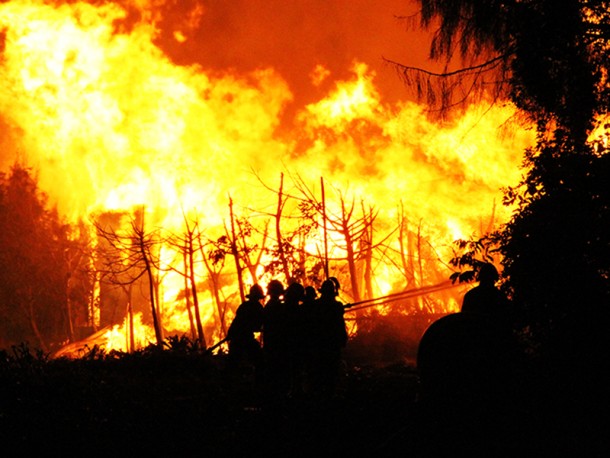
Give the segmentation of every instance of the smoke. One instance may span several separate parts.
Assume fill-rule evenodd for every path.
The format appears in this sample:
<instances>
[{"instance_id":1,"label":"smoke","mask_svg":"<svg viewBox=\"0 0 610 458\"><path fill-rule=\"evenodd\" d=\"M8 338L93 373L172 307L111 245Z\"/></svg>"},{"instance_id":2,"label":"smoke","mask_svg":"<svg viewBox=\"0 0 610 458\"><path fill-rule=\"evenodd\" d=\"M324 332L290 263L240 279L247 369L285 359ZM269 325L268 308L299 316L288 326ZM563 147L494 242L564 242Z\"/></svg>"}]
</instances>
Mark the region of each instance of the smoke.
<instances>
[{"instance_id":1,"label":"smoke","mask_svg":"<svg viewBox=\"0 0 610 458\"><path fill-rule=\"evenodd\" d=\"M333 81L345 79L350 76L352 64L356 61L366 63L375 75L375 84L380 90L382 101L391 103L409 98L412 94L386 59L424 67L427 63L429 33L409 27L402 17L413 16L417 10L413 2L402 0L334 0L299 0L287 2L283 0L237 0L231 1L213 0L197 1L189 0L179 2L165 1L159 25L158 45L178 64L198 64L209 71L221 72L235 70L244 73L263 68L273 68L285 79L294 95L292 107L299 107L319 99L328 91ZM311 81L320 65L329 72L323 84L316 85Z\"/></svg>"}]
</instances>

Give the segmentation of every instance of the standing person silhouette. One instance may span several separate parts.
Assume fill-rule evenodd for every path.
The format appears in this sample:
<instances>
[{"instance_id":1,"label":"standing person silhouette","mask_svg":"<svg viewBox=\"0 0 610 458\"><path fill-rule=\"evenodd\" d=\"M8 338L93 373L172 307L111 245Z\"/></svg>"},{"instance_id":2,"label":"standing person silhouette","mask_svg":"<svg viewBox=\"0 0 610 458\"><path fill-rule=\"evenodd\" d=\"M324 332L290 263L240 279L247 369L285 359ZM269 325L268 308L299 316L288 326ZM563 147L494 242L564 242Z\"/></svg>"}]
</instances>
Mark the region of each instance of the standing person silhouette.
<instances>
[{"instance_id":1,"label":"standing person silhouette","mask_svg":"<svg viewBox=\"0 0 610 458\"><path fill-rule=\"evenodd\" d=\"M312 286L306 286L304 289L304 294L303 305L306 306L310 305L316 298L317 300L317 293L314 287Z\"/></svg>"},{"instance_id":2,"label":"standing person silhouette","mask_svg":"<svg viewBox=\"0 0 610 458\"><path fill-rule=\"evenodd\" d=\"M259 366L261 359L261 349L260 344L254 334L261 331L263 322L263 306L262 301L265 297L262 287L255 283L250 289L245 301L237 308L235 316L227 332L227 339L229 343L229 356L232 362L251 364L255 367Z\"/></svg>"},{"instance_id":3,"label":"standing person silhouette","mask_svg":"<svg viewBox=\"0 0 610 458\"><path fill-rule=\"evenodd\" d=\"M508 307L508 302L506 297L495 285L499 278L498 272L494 265L489 263L485 263L480 268L477 275L477 280L479 281L479 285L466 292L463 299L461 311L465 313L474 313L492 315L506 315Z\"/></svg>"},{"instance_id":4,"label":"standing person silhouette","mask_svg":"<svg viewBox=\"0 0 610 458\"><path fill-rule=\"evenodd\" d=\"M326 398L334 396L337 388L341 359L341 353L347 342L348 338L344 317L344 308L342 303L337 300L338 290L338 281L332 277L323 282L320 288L320 297L312 303L310 315L310 336L309 373L314 395Z\"/></svg>"},{"instance_id":5,"label":"standing person silhouette","mask_svg":"<svg viewBox=\"0 0 610 458\"><path fill-rule=\"evenodd\" d=\"M278 280L271 280L267 287L268 300L264 308L262 333L263 341L263 353L265 368L265 384L270 393L287 392L289 383L289 357L288 326L289 314L284 299L285 289L283 284Z\"/></svg>"},{"instance_id":6,"label":"standing person silhouette","mask_svg":"<svg viewBox=\"0 0 610 458\"><path fill-rule=\"evenodd\" d=\"M300 395L302 390L301 386L301 382L304 340L306 335L303 326L304 321L302 305L304 299L305 289L301 283L294 281L285 289L284 300L287 315L285 324L287 359L289 375L289 395L292 397Z\"/></svg>"},{"instance_id":7,"label":"standing person silhouette","mask_svg":"<svg viewBox=\"0 0 610 458\"><path fill-rule=\"evenodd\" d=\"M483 456L495 454L489 446L510 438L513 425L506 421L514 415L520 415L521 401L520 385L523 359L510 322L508 299L495 285L499 278L498 272L492 264L481 264L477 277L479 284L464 295L461 312L445 315L432 323L425 331L419 343L417 357L420 386L420 402L430 436L426 438L432 448L431 455L444 455L455 450L457 445L467 446L469 452ZM440 438L452 437L450 441L441 443ZM451 449L445 449L445 444L451 444Z\"/></svg>"},{"instance_id":8,"label":"standing person silhouette","mask_svg":"<svg viewBox=\"0 0 610 458\"><path fill-rule=\"evenodd\" d=\"M313 386L312 381L313 370L316 352L314 342L314 336L312 336L312 330L315 329L315 313L316 301L318 297L318 293L314 286L309 285L304 288L304 296L302 301L300 317L301 321L301 386L302 394L311 394Z\"/></svg>"}]
</instances>

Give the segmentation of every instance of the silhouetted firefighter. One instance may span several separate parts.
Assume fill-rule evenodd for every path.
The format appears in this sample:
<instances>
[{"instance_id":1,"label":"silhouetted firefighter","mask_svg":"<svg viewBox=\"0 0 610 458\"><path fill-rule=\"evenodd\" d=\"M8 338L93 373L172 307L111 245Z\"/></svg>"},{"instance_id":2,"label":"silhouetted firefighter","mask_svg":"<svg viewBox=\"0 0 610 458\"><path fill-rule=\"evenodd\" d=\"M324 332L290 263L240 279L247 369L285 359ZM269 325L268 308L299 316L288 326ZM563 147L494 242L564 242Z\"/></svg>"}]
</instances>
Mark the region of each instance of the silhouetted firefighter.
<instances>
[{"instance_id":1,"label":"silhouetted firefighter","mask_svg":"<svg viewBox=\"0 0 610 458\"><path fill-rule=\"evenodd\" d=\"M262 333L263 341L263 353L265 369L265 386L270 394L275 394L288 391L289 381L289 366L288 321L289 317L283 298L285 290L284 285L278 280L271 280L267 287L268 299L264 308Z\"/></svg>"},{"instance_id":2,"label":"silhouetted firefighter","mask_svg":"<svg viewBox=\"0 0 610 458\"><path fill-rule=\"evenodd\" d=\"M468 291L464 296L461 311L468 313L483 313L497 316L506 315L508 308L508 303L506 297L495 285L499 278L499 274L493 264L485 263L478 269L477 278L479 285Z\"/></svg>"},{"instance_id":3,"label":"silhouetted firefighter","mask_svg":"<svg viewBox=\"0 0 610 458\"><path fill-rule=\"evenodd\" d=\"M337 298L339 287L338 280L331 278L323 282L319 290L320 296L307 307L306 318L308 341L306 346L305 367L310 392L315 396L332 397L336 392L338 380L340 373L341 353L347 342L348 337L344 317L344 306Z\"/></svg>"},{"instance_id":4,"label":"silhouetted firefighter","mask_svg":"<svg viewBox=\"0 0 610 458\"><path fill-rule=\"evenodd\" d=\"M237 363L244 363L251 364L258 368L261 361L261 348L259 343L255 337L255 333L261 331L263 322L263 305L261 301L266 297L261 286L256 284L251 287L246 300L237 308L236 313L227 333L227 339L229 343L229 356L231 361Z\"/></svg>"},{"instance_id":5,"label":"silhouetted firefighter","mask_svg":"<svg viewBox=\"0 0 610 458\"><path fill-rule=\"evenodd\" d=\"M286 289L284 296L284 301L287 315L285 324L286 328L286 338L289 378L289 383L288 394L291 396L299 396L301 393L301 381L303 354L303 343L307 337L307 331L304 327L303 306L303 302L305 294L305 288L299 282L293 281Z\"/></svg>"},{"instance_id":6,"label":"silhouetted firefighter","mask_svg":"<svg viewBox=\"0 0 610 458\"><path fill-rule=\"evenodd\" d=\"M511 437L516 430L518 394L517 390L521 365L521 357L511 329L506 320L507 300L494 285L498 278L497 270L490 264L486 264L479 272L478 277L480 284L466 293L461 312L447 315L433 322L424 333L419 343L417 362L421 385L421 402L428 426L430 454L481 452L494 456L510 445ZM445 449L442 444L452 444Z\"/></svg>"}]
</instances>

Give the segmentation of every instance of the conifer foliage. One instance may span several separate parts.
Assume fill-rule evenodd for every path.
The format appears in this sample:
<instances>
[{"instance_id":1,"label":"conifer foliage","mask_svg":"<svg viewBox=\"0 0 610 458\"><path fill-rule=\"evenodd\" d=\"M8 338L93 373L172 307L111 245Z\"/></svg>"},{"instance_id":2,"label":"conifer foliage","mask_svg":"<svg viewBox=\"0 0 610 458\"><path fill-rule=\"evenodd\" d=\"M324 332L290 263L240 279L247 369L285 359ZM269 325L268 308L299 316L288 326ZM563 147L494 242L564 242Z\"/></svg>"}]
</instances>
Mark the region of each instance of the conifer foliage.
<instances>
[{"instance_id":1,"label":"conifer foliage","mask_svg":"<svg viewBox=\"0 0 610 458\"><path fill-rule=\"evenodd\" d=\"M610 180L607 113L609 88L607 77L610 71L610 1L567 0L559 3L553 0L504 1L490 0L421 0L421 24L425 27L437 26L430 54L432 58L454 63L459 55L464 68L439 75L441 100L452 100L443 91L470 86L470 93L492 93L495 101L510 100L537 126L538 143L524 155L524 177L520 185L506 191L505 199L517 209L509 223L492 237L503 256L505 287L523 321L543 334L557 332L564 333L576 323L580 333L588 332L606 311L610 297L610 189L607 184ZM461 87L447 82L461 78ZM417 69L404 67L404 72L417 73Z\"/></svg>"}]
</instances>

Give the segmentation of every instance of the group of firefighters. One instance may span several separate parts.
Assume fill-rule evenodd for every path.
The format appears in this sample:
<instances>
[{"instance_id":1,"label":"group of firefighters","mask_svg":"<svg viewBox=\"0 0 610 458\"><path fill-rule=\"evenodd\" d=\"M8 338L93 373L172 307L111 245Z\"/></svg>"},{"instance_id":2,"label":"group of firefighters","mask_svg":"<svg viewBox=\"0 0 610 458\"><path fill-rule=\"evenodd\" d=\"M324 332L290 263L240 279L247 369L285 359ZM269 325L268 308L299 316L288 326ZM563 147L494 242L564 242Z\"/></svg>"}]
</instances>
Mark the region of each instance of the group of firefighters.
<instances>
[{"instance_id":1,"label":"group of firefighters","mask_svg":"<svg viewBox=\"0 0 610 458\"><path fill-rule=\"evenodd\" d=\"M340 286L337 278L331 277L322 283L318 290L311 286L304 287L300 282L292 282L286 288L278 279L268 282L266 294L260 284L254 284L250 289L245 301L239 306L227 333L230 361L238 367L252 367L258 381L262 381L265 387L273 392L291 396L308 395L331 396L336 393L342 354L348 338L344 317L345 306L337 299ZM468 341L470 337L462 339L461 333L472 333L462 327L475 326L481 333L492 334L491 343L497 343L504 333L496 332L496 325L502 324L508 309L506 298L495 285L498 279L498 272L492 264L485 264L479 269L477 277L479 284L464 295L461 312L441 319L427 330L419 349L418 365L425 374L428 362L442 371L446 370L446 359L439 356L446 351L448 335ZM458 352L471 354L471 350L456 345L449 345ZM436 329L440 329L442 337L439 342L433 336ZM489 343L489 353L494 354L500 351Z\"/></svg>"},{"instance_id":2,"label":"group of firefighters","mask_svg":"<svg viewBox=\"0 0 610 458\"><path fill-rule=\"evenodd\" d=\"M305 395L320 396L333 396L336 392L340 369L342 348L346 345L348 337L344 317L344 306L337 298L340 286L336 278L332 277L323 282L318 291L312 286L304 287L300 282L292 282L286 287L278 280L270 280L265 293L260 285L256 284L251 287L245 301L238 307L227 334L230 361L241 366L247 365L254 368L257 378L263 381L265 387L273 392L293 396Z\"/></svg>"}]
</instances>

